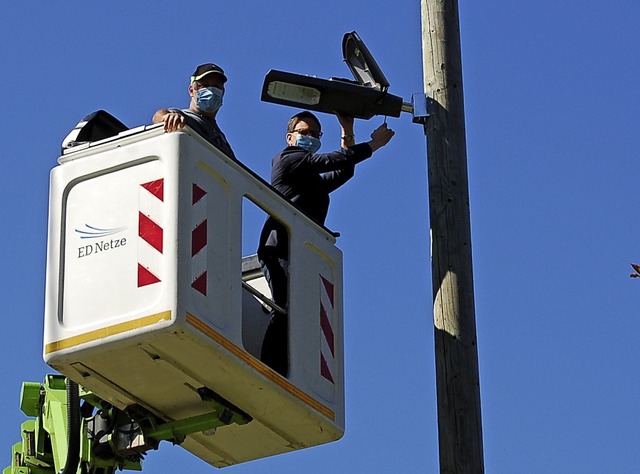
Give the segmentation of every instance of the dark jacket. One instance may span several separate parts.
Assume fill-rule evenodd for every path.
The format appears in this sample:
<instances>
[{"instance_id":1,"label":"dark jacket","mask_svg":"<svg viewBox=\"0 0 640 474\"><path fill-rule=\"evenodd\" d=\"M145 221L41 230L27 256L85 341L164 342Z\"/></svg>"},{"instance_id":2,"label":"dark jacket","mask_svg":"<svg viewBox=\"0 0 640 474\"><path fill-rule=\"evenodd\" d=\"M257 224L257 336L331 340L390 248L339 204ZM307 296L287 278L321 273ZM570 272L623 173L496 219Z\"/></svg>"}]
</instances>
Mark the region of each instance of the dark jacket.
<instances>
[{"instance_id":1,"label":"dark jacket","mask_svg":"<svg viewBox=\"0 0 640 474\"><path fill-rule=\"evenodd\" d=\"M355 165L371 156L373 152L367 143L361 143L348 148L325 154L312 154L299 147L289 146L273 158L272 164L271 183L273 187L319 225L324 225L330 202L329 194L347 182L354 174ZM261 234L258 253L259 257L267 252L280 258L288 258L288 237L285 227L273 217L268 217Z\"/></svg>"},{"instance_id":2,"label":"dark jacket","mask_svg":"<svg viewBox=\"0 0 640 474\"><path fill-rule=\"evenodd\" d=\"M170 108L169 111L181 113L185 116L187 125L222 152L231 158L236 159L233 151L224 134L219 127L215 118L208 117L200 114L190 109L182 109Z\"/></svg>"}]
</instances>

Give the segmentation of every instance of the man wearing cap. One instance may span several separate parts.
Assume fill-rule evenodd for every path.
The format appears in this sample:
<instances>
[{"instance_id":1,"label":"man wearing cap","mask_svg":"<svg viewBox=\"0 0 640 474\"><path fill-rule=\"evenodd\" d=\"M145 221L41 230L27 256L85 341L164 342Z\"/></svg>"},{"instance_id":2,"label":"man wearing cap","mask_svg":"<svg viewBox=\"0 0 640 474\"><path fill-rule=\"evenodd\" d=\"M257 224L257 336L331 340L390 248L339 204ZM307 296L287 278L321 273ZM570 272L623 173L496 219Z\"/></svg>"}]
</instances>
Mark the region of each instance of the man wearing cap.
<instances>
[{"instance_id":1,"label":"man wearing cap","mask_svg":"<svg viewBox=\"0 0 640 474\"><path fill-rule=\"evenodd\" d=\"M215 118L221 106L227 79L222 68L212 63L207 63L198 66L192 75L188 91L191 98L189 109L170 108L158 110L153 117L153 123L164 123L164 131L170 132L182 129L186 124L230 158L236 158L225 136L218 126Z\"/></svg>"}]
</instances>

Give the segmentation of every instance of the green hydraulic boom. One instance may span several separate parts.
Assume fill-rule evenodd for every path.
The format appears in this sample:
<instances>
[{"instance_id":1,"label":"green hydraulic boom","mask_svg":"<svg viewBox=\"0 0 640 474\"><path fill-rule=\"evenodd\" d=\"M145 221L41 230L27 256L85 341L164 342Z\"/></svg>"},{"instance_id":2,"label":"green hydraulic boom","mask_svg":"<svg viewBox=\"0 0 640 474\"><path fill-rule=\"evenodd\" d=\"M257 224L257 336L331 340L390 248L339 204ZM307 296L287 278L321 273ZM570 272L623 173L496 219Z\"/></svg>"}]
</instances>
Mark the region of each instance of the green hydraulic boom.
<instances>
[{"instance_id":1,"label":"green hydraulic boom","mask_svg":"<svg viewBox=\"0 0 640 474\"><path fill-rule=\"evenodd\" d=\"M199 397L211 407L211 412L182 420L172 421L163 420L136 404L121 411L63 376L49 374L42 383L23 382L20 400L20 408L30 419L21 424L21 441L13 445L11 465L3 470L2 474L113 474L117 469L142 471L142 460L147 451L156 450L163 439L179 445L189 434L202 431L213 434L216 429L234 423L240 425L250 422L251 417L206 387L198 389Z\"/></svg>"}]
</instances>

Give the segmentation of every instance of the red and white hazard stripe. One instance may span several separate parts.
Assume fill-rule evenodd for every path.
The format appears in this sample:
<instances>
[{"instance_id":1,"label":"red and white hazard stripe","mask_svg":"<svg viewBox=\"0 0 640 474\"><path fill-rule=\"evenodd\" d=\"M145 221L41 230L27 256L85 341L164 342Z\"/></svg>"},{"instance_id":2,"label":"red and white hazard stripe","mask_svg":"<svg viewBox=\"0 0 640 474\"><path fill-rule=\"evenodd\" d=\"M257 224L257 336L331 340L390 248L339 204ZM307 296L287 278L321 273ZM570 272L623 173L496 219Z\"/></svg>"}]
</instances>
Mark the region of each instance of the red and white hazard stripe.
<instances>
[{"instance_id":1,"label":"red and white hazard stripe","mask_svg":"<svg viewBox=\"0 0 640 474\"><path fill-rule=\"evenodd\" d=\"M192 226L191 245L191 287L206 297L207 291L207 254L206 249L208 241L207 228L207 195L206 191L194 183L192 187L192 198L191 221Z\"/></svg>"},{"instance_id":2,"label":"red and white hazard stripe","mask_svg":"<svg viewBox=\"0 0 640 474\"><path fill-rule=\"evenodd\" d=\"M334 316L335 305L334 302L334 285L320 274L320 323L321 329L320 362L320 372L323 377L332 383L335 383L333 377L335 361L335 338L332 323Z\"/></svg>"},{"instance_id":3,"label":"red and white hazard stripe","mask_svg":"<svg viewBox=\"0 0 640 474\"><path fill-rule=\"evenodd\" d=\"M160 179L141 184L139 188L138 251L138 287L141 287L161 282L163 278L162 271L163 243L164 211L164 179Z\"/></svg>"}]
</instances>

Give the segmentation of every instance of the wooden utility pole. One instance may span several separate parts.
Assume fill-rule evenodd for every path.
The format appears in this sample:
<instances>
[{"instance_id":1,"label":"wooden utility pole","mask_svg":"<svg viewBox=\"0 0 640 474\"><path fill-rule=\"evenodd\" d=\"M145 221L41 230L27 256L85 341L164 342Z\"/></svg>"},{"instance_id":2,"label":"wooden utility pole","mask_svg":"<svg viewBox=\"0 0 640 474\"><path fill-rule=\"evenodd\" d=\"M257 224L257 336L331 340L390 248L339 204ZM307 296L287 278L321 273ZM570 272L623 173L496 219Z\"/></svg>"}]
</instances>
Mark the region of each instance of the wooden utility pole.
<instances>
[{"instance_id":1,"label":"wooden utility pole","mask_svg":"<svg viewBox=\"0 0 640 474\"><path fill-rule=\"evenodd\" d=\"M484 473L481 411L474 299L467 164L458 4L457 0L421 0L424 84L426 93L430 100L430 115L425 124L428 169L434 314L440 473Z\"/></svg>"}]
</instances>

